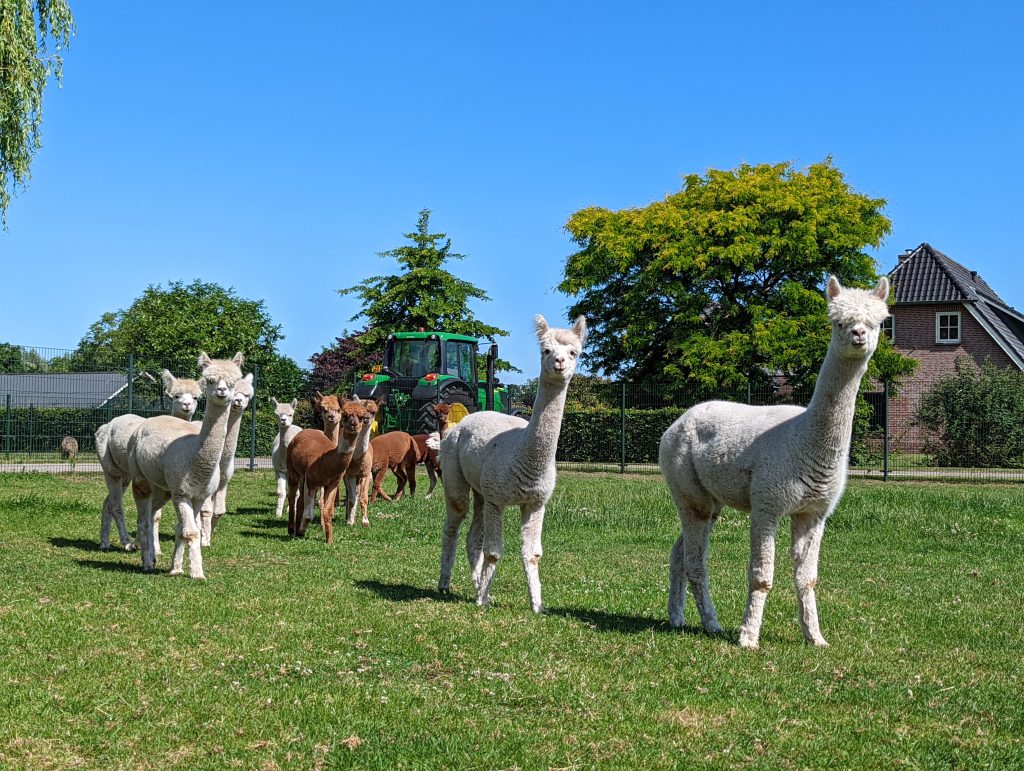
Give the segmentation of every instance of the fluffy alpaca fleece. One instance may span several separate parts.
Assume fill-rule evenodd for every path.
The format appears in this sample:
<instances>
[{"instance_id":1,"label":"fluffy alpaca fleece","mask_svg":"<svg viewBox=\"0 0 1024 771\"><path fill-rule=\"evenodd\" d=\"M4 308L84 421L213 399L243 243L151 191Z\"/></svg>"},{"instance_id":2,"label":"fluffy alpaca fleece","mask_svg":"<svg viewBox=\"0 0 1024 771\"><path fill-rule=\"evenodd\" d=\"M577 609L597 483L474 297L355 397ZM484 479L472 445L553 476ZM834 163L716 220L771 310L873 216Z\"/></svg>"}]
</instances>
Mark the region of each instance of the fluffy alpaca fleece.
<instances>
[{"instance_id":1,"label":"fluffy alpaca fleece","mask_svg":"<svg viewBox=\"0 0 1024 771\"><path fill-rule=\"evenodd\" d=\"M206 397L206 409L201 428L171 416L161 416L148 419L137 428L128 444L128 461L133 494L138 511L138 537L144 571L152 571L156 563L153 542L152 513L169 500L173 501L178 517L171 575L181 574L186 541L189 548L190 576L195 579L204 579L199 528L196 517L206 499L212 496L217 489L230 411L236 385L242 378L240 367L244 358L240 352L231 360L213 360L202 352L198 360Z\"/></svg>"},{"instance_id":2,"label":"fluffy alpaca fleece","mask_svg":"<svg viewBox=\"0 0 1024 771\"><path fill-rule=\"evenodd\" d=\"M830 346L808 407L777 406L757 407L718 401L699 404L682 415L664 434L660 444L659 464L681 518L682 531L671 552L668 612L671 626L682 628L687 581L693 593L703 627L713 634L722 631L709 591L707 552L711 531L723 505L751 513L751 551L748 574L748 599L739 637L741 647L758 648L765 601L773 582L775 535L781 516L791 515L792 549L800 624L806 641L817 646L828 645L819 628L815 593L820 545L826 520L838 502L844 489L856 398L859 386L878 341L880 324L887 316L888 279L882 278L874 290L845 289L831 276L827 286L828 314L832 329Z\"/></svg>"},{"instance_id":3,"label":"fluffy alpaca fleece","mask_svg":"<svg viewBox=\"0 0 1024 771\"><path fill-rule=\"evenodd\" d=\"M60 444L60 449L61 457L74 465L79 449L78 441L73 437L69 436L64 436Z\"/></svg>"},{"instance_id":4,"label":"fluffy alpaca fleece","mask_svg":"<svg viewBox=\"0 0 1024 771\"><path fill-rule=\"evenodd\" d=\"M368 498L372 479L373 453L370 443L370 431L360 433L359 440L353 453L352 459L344 476L346 495L345 501L346 511L346 524L354 527L357 503L361 509L362 517L361 523L364 527L369 525L368 512ZM378 410L383 405L383 399L375 402L366 402L368 414L365 420L372 424Z\"/></svg>"},{"instance_id":5,"label":"fluffy alpaca fleece","mask_svg":"<svg viewBox=\"0 0 1024 771\"><path fill-rule=\"evenodd\" d=\"M299 432L288 447L287 455L289 521L289 535L304 537L308 523L313 517L316 492L322 489L321 519L328 544L333 542L333 517L338 485L349 465L357 446L369 436L377 405L372 401L348 400L341 397L341 434L336 442L317 429L305 429Z\"/></svg>"},{"instance_id":6,"label":"fluffy alpaca fleece","mask_svg":"<svg viewBox=\"0 0 1024 771\"><path fill-rule=\"evenodd\" d=\"M209 546L214 532L220 519L226 511L226 495L228 484L233 476L235 468L235 456L239 435L241 418L247 408L254 393L253 384L253 374L249 373L237 382L229 413L225 443L220 462L220 472L217 489L213 496L204 502L201 512L201 546Z\"/></svg>"},{"instance_id":7,"label":"fluffy alpaca fleece","mask_svg":"<svg viewBox=\"0 0 1024 771\"><path fill-rule=\"evenodd\" d=\"M95 433L95 444L108 492L103 504L101 518L100 550L109 550L111 525L116 522L120 538L125 550L132 551L137 547L129 536L126 526L123 505L124 493L130 482L127 452L129 442L136 429L146 420L138 415L126 414L100 426ZM197 407L202 390L197 380L176 378L168 371L163 369L162 376L164 388L171 400L171 415L185 421L190 421ZM159 508L153 514L153 544L155 555L161 554L159 539L159 523L163 509Z\"/></svg>"},{"instance_id":8,"label":"fluffy alpaca fleece","mask_svg":"<svg viewBox=\"0 0 1024 771\"><path fill-rule=\"evenodd\" d=\"M272 462L276 477L277 491L277 498L275 514L276 519L282 517L286 498L287 482L287 475L286 456L287 448L296 435L302 430L300 426L294 425L294 411L298 400L293 400L289 403L278 402L275 398L271 398L275 411L278 428L278 433L273 440L272 449Z\"/></svg>"},{"instance_id":9,"label":"fluffy alpaca fleece","mask_svg":"<svg viewBox=\"0 0 1024 771\"><path fill-rule=\"evenodd\" d=\"M415 469L417 462L417 450L412 438L407 432L393 431L373 438L371 442L372 452L372 467L373 487L370 501L376 501L378 495L388 501L399 501L403 495L406 480L409 484L411 498L415 493ZM383 479L390 468L399 482L394 498L389 496L382 490Z\"/></svg>"},{"instance_id":10,"label":"fluffy alpaca fleece","mask_svg":"<svg viewBox=\"0 0 1024 771\"><path fill-rule=\"evenodd\" d=\"M522 516L522 554L532 611L543 612L538 565L543 552L541 540L545 507L556 483L555 456L568 387L586 336L586 319L580 315L572 329L550 328L542 316L536 316L536 331L541 349L541 370L533 413L528 423L519 417L484 411L469 415L451 429L440 445L446 509L442 540L439 592L448 593L459 529L468 512L470 491L473 495L473 515L467 538L467 551L479 605L486 605L497 564L503 553L502 514L505 506L518 505Z\"/></svg>"}]
</instances>

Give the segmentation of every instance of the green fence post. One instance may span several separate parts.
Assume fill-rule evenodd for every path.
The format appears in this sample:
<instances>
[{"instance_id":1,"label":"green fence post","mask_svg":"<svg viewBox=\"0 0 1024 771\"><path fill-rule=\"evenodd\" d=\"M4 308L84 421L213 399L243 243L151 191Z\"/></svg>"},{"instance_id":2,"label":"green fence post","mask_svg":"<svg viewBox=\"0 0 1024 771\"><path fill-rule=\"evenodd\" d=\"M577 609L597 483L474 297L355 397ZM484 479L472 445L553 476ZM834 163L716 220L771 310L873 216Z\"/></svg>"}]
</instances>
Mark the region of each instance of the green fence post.
<instances>
[{"instance_id":1,"label":"green fence post","mask_svg":"<svg viewBox=\"0 0 1024 771\"><path fill-rule=\"evenodd\" d=\"M889 474L889 443L890 439L889 432L889 381L883 381L884 393L884 411L883 434L883 480L888 482Z\"/></svg>"},{"instance_id":2,"label":"green fence post","mask_svg":"<svg viewBox=\"0 0 1024 771\"><path fill-rule=\"evenodd\" d=\"M5 456L8 461L9 459L10 451L11 429L12 414L11 411L11 395L8 393L6 397L5 437Z\"/></svg>"},{"instance_id":3,"label":"green fence post","mask_svg":"<svg viewBox=\"0 0 1024 771\"><path fill-rule=\"evenodd\" d=\"M133 392L134 370L134 355L129 353L128 362L127 402L127 413L133 413Z\"/></svg>"},{"instance_id":4,"label":"green fence post","mask_svg":"<svg viewBox=\"0 0 1024 771\"><path fill-rule=\"evenodd\" d=\"M626 383L622 380L621 387L620 424L620 473L625 473L626 467Z\"/></svg>"},{"instance_id":5,"label":"green fence post","mask_svg":"<svg viewBox=\"0 0 1024 771\"><path fill-rule=\"evenodd\" d=\"M28 455L30 459L33 455L34 443L35 419L34 404L29 404L29 432Z\"/></svg>"},{"instance_id":6,"label":"green fence post","mask_svg":"<svg viewBox=\"0 0 1024 771\"><path fill-rule=\"evenodd\" d=\"M251 400L250 405L251 433L250 438L250 456L249 471L255 470L256 437L257 437L256 418L256 398L255 391L258 379L258 365L254 365L253 372L253 384L254 394Z\"/></svg>"}]
</instances>

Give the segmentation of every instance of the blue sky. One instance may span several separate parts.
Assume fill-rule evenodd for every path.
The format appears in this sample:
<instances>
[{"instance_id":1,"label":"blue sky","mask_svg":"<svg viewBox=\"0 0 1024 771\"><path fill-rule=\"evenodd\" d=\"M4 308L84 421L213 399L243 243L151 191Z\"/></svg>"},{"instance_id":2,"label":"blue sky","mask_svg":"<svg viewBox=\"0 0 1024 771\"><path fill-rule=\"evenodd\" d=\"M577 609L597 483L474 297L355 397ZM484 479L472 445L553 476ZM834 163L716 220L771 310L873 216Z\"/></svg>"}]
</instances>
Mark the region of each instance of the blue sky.
<instances>
[{"instance_id":1,"label":"blue sky","mask_svg":"<svg viewBox=\"0 0 1024 771\"><path fill-rule=\"evenodd\" d=\"M555 289L572 245L562 228L572 212L589 205L619 208L645 205L679 189L683 175L748 163L791 161L802 167L831 156L855 190L887 199L894 231L877 254L881 269L890 269L898 252L926 241L981 274L1012 306L1024 307L1020 214L1024 206L1022 5L1007 3L581 3L153 3L71 0L79 29L66 56L63 89L47 89L42 142L29 188L14 199L0 245L7 290L0 308L0 341L71 349L101 313L127 307L147 285L199 278L233 287L241 297L262 299L286 336L281 349L301 364L348 327L358 305L333 291L393 267L375 253L402 245L421 208L432 209L432 230L449 234L455 251L468 255L458 272L491 294L492 302L474 306L479 318L512 331L500 344L503 354L532 377L538 362L531 317L563 323L570 300Z\"/></svg>"}]
</instances>

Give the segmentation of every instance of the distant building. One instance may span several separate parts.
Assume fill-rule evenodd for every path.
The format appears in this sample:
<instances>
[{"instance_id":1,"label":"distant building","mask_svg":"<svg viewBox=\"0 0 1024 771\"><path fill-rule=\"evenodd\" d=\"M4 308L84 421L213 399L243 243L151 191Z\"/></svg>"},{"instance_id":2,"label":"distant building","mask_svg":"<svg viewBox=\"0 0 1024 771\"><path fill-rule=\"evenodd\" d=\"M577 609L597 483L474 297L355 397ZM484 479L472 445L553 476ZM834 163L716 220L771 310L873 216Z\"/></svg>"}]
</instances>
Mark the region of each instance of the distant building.
<instances>
[{"instance_id":1,"label":"distant building","mask_svg":"<svg viewBox=\"0 0 1024 771\"><path fill-rule=\"evenodd\" d=\"M1024 370L1024 314L1006 304L981 276L926 243L899 255L897 264L888 274L894 288L894 303L884 329L891 338L895 350L920 362L914 377L903 389L903 396L890 402L890 432L897 446L905 451L916 452L923 448L925 433L913 425L920 399L940 377L954 372L956 359L967 357L980 366L987 360L998 366Z\"/></svg>"},{"instance_id":2,"label":"distant building","mask_svg":"<svg viewBox=\"0 0 1024 771\"><path fill-rule=\"evenodd\" d=\"M85 408L102 408L127 389L127 378L124 373L110 372L73 373L0 373L0 409L6 408L8 397L12 408L33 406L37 408L62 407Z\"/></svg>"}]
</instances>

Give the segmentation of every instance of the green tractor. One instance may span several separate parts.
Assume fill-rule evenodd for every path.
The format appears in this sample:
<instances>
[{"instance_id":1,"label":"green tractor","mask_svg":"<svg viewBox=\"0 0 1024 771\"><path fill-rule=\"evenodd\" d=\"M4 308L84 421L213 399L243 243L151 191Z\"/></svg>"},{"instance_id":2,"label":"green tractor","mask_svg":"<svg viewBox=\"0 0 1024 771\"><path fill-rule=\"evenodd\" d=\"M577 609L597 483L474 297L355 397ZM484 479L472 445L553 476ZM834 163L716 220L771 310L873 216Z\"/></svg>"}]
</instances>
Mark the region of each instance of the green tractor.
<instances>
[{"instance_id":1,"label":"green tractor","mask_svg":"<svg viewBox=\"0 0 1024 771\"><path fill-rule=\"evenodd\" d=\"M445 403L452 405L450 421L455 424L467 414L483 409L510 413L510 401L507 389L500 384L494 373L494 365L497 358L497 344L492 344L487 350L484 377L478 377L477 339L469 336L449 333L420 331L416 332L398 332L388 336L384 349L383 364L362 375L355 385L354 394L361 398L385 399L384 406L377 416L377 433L399 430L414 434L438 430L432 404Z\"/></svg>"}]
</instances>

